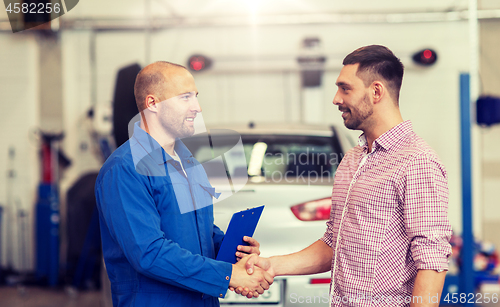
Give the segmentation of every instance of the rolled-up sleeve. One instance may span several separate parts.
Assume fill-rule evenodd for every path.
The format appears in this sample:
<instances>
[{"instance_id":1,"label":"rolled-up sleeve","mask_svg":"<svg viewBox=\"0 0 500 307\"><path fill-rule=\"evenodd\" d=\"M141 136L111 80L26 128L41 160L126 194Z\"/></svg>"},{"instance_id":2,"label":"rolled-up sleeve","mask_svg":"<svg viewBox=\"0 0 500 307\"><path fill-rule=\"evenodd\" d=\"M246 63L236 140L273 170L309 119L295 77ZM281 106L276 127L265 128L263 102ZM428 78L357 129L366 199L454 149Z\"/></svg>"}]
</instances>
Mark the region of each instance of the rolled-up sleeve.
<instances>
[{"instance_id":1,"label":"rolled-up sleeve","mask_svg":"<svg viewBox=\"0 0 500 307\"><path fill-rule=\"evenodd\" d=\"M331 247L333 247L333 224L334 208L332 204L332 207L330 211L330 217L328 221L326 223L326 230L322 237L319 239L322 241L326 244Z\"/></svg>"},{"instance_id":2,"label":"rolled-up sleeve","mask_svg":"<svg viewBox=\"0 0 500 307\"><path fill-rule=\"evenodd\" d=\"M404 217L406 232L411 243L410 247L412 256L418 270L437 270L435 271L448 270L448 258L451 254L451 246L449 243L451 237L452 231L448 218L448 192L446 171L438 159L431 153L424 153L410 161L406 170L404 181L405 185L404 200Z\"/></svg>"}]
</instances>

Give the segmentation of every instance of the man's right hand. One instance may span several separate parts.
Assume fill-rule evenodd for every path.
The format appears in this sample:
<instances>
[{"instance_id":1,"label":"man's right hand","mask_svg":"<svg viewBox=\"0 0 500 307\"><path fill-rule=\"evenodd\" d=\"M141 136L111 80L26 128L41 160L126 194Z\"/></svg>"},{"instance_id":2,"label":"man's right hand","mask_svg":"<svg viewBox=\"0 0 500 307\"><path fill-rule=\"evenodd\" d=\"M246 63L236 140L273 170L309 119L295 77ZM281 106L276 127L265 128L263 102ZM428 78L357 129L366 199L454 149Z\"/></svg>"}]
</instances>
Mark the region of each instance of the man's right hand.
<instances>
[{"instance_id":1,"label":"man's right hand","mask_svg":"<svg viewBox=\"0 0 500 307\"><path fill-rule=\"evenodd\" d=\"M273 282L274 276L273 276L264 270L258 267L254 267L255 263L254 259L249 265L248 263L248 268L252 268L247 270L247 264L248 260L254 257L259 257L255 254L254 254L243 257L241 260L235 264L233 264L233 268L231 277L229 285L230 288L240 288L243 290L239 293L248 297L248 298L257 297L265 291L269 289L269 287ZM241 293L245 290L246 293ZM251 274L247 273L251 271Z\"/></svg>"},{"instance_id":2,"label":"man's right hand","mask_svg":"<svg viewBox=\"0 0 500 307\"><path fill-rule=\"evenodd\" d=\"M301 251L291 254L279 256L273 256L269 258L265 258L255 255L251 255L244 259L244 265L245 269L248 274L254 274L263 270L271 277L287 275L306 275L327 272L331 269L333 255L333 251L331 247L321 240L318 240ZM239 294L249 297L255 296L253 292L250 288L240 287L240 284L237 288L231 287L229 288Z\"/></svg>"},{"instance_id":3,"label":"man's right hand","mask_svg":"<svg viewBox=\"0 0 500 307\"><path fill-rule=\"evenodd\" d=\"M260 257L256 254L252 254L246 259L245 266L246 272L250 275L254 274L254 272L265 271L270 277L273 278L277 275L272 267L270 258L266 258ZM249 298L256 297L254 291L249 288L241 285L234 289L235 293L240 294Z\"/></svg>"}]
</instances>

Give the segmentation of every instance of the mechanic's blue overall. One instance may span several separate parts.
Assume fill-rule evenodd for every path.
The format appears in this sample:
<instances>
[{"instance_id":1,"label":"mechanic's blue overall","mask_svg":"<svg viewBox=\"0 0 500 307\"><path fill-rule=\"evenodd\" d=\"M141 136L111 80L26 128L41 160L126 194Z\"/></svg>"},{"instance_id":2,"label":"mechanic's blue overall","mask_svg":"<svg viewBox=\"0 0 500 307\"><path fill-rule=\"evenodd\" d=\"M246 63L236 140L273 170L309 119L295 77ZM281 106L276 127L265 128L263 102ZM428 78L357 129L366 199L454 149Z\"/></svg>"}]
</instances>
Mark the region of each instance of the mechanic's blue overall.
<instances>
[{"instance_id":1,"label":"mechanic's blue overall","mask_svg":"<svg viewBox=\"0 0 500 307\"><path fill-rule=\"evenodd\" d=\"M180 158L187 174L186 178L179 164L163 151L160 145L135 123L133 137L116 150L108 159L101 169L96 184L96 195L99 214L104 258L108 275L110 279L114 306L138 306L142 307L165 306L219 306L218 297L225 297L232 271L231 264L214 260L223 238L224 234L214 223L212 197L216 194L214 189L210 184L203 168L180 140L176 141L175 150Z\"/></svg>"}]
</instances>

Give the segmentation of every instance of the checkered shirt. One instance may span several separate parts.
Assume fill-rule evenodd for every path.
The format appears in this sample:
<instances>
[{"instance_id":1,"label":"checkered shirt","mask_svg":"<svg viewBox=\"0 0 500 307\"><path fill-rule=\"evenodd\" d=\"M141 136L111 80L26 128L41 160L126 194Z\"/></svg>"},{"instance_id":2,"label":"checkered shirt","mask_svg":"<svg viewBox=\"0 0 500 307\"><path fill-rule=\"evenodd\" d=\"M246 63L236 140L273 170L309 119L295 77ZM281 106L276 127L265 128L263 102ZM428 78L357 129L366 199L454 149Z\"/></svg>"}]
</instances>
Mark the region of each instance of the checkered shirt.
<instances>
[{"instance_id":1,"label":"checkered shirt","mask_svg":"<svg viewBox=\"0 0 500 307\"><path fill-rule=\"evenodd\" d=\"M375 140L369 154L365 135L360 135L359 144L345 155L336 172L332 196L332 208L326 231L321 240L333 248L334 254L332 265L332 281L330 290L331 306L409 306L417 270L424 269L440 271L448 269L448 258L451 253L450 239L452 231L447 215L448 196L447 177L445 169L437 155L424 140L414 133L410 121L405 121L385 133Z\"/></svg>"}]
</instances>

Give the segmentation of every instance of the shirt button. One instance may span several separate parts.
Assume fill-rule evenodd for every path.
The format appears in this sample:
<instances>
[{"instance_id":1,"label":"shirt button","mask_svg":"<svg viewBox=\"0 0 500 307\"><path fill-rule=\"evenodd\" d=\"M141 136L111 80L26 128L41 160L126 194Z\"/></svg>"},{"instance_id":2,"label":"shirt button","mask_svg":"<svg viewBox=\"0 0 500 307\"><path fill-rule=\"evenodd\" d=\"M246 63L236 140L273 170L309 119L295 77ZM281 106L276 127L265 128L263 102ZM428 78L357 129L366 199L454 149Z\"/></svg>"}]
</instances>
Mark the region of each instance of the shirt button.
<instances>
[{"instance_id":1,"label":"shirt button","mask_svg":"<svg viewBox=\"0 0 500 307\"><path fill-rule=\"evenodd\" d=\"M229 280L229 276L226 276L226 280Z\"/></svg>"},{"instance_id":2,"label":"shirt button","mask_svg":"<svg viewBox=\"0 0 500 307\"><path fill-rule=\"evenodd\" d=\"M221 297L219 298L223 298L223 294L218 295Z\"/></svg>"}]
</instances>

